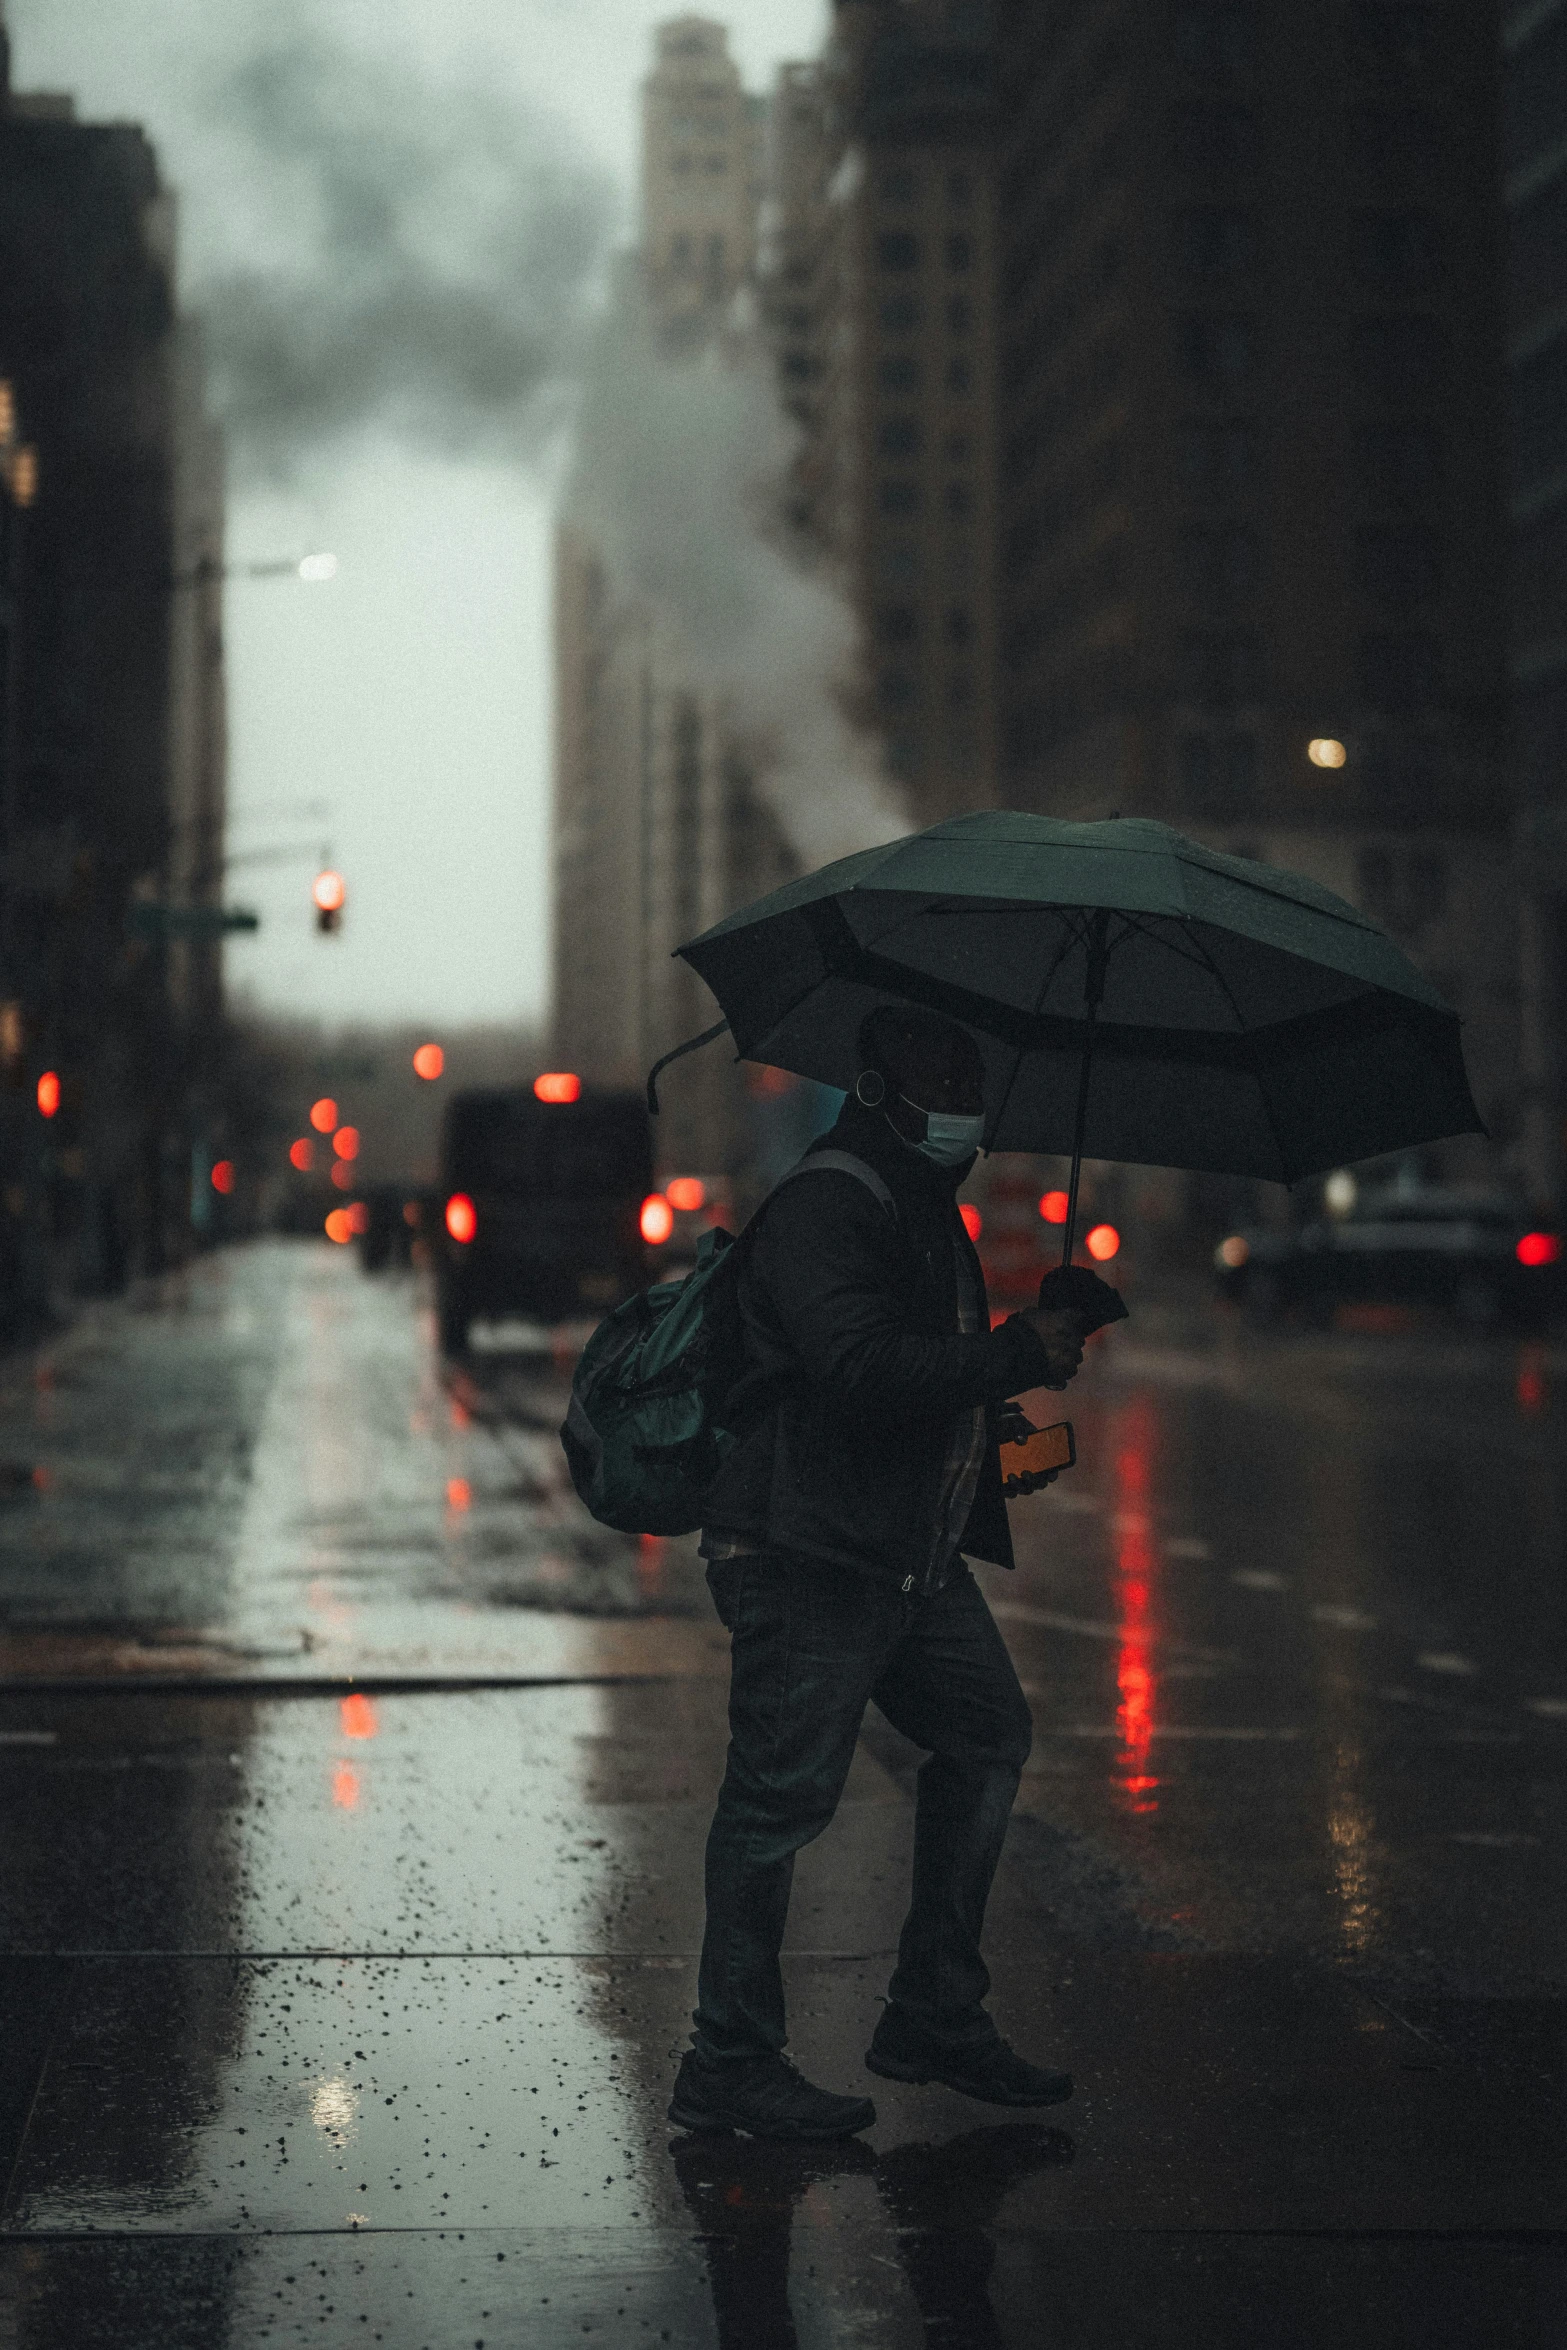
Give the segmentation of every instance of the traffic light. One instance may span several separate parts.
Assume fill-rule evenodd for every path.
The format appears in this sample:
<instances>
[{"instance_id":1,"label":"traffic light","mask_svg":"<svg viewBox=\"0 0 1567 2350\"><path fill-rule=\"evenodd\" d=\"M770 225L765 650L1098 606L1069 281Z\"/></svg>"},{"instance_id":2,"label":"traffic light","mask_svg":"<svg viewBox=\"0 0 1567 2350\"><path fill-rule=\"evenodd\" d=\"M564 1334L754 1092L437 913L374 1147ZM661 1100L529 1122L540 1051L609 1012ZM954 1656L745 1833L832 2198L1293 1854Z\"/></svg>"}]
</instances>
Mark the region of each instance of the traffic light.
<instances>
[{"instance_id":1,"label":"traffic light","mask_svg":"<svg viewBox=\"0 0 1567 2350\"><path fill-rule=\"evenodd\" d=\"M312 887L312 897L316 910L316 927L320 934L332 934L340 929L347 896L346 883L342 875L334 869L328 868L319 872Z\"/></svg>"}]
</instances>

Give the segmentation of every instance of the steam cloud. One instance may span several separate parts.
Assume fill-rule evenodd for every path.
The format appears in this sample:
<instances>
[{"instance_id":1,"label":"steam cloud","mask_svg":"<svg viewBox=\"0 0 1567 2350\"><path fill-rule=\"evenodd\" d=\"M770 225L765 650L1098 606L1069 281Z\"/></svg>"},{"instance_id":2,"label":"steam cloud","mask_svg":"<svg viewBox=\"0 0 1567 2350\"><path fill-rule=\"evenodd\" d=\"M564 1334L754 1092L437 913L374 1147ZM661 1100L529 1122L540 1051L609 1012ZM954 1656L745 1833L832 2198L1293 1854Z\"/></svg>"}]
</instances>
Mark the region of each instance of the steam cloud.
<instances>
[{"instance_id":1,"label":"steam cloud","mask_svg":"<svg viewBox=\"0 0 1567 2350\"><path fill-rule=\"evenodd\" d=\"M287 260L214 274L198 287L218 401L238 469L252 476L285 478L324 446L373 421L449 450L535 454L560 425L613 210L612 193L547 116L494 87L435 88L410 67L350 50L321 27L302 22L276 30L216 84L215 116L246 145L288 207L282 223Z\"/></svg>"},{"instance_id":2,"label":"steam cloud","mask_svg":"<svg viewBox=\"0 0 1567 2350\"><path fill-rule=\"evenodd\" d=\"M598 302L614 195L548 116L493 86L438 89L411 67L350 49L314 20L288 16L215 85L213 114L260 165L276 262L211 272L198 287L216 398L239 474L283 481L356 430L375 425L448 451L536 462L576 413L581 452L572 499L625 591L654 598L677 622L697 676L726 692L737 730L758 752L759 784L800 855L811 864L901 835L909 825L867 742L846 725L833 689L853 661L853 623L839 597L784 558L759 529L759 501L788 464L788 434L761 358L729 352L679 364L659 352L632 298Z\"/></svg>"},{"instance_id":3,"label":"steam cloud","mask_svg":"<svg viewBox=\"0 0 1567 2350\"><path fill-rule=\"evenodd\" d=\"M854 623L841 597L770 544L761 526L768 497L786 469L792 443L770 375L746 343L681 361L661 353L628 285L605 317L585 357L571 510L596 541L622 591L652 599L677 621L696 675L725 694L736 729L759 753L758 787L808 866L890 840L910 829L898 796L877 770L876 745L848 727L833 689L852 671Z\"/></svg>"}]
</instances>

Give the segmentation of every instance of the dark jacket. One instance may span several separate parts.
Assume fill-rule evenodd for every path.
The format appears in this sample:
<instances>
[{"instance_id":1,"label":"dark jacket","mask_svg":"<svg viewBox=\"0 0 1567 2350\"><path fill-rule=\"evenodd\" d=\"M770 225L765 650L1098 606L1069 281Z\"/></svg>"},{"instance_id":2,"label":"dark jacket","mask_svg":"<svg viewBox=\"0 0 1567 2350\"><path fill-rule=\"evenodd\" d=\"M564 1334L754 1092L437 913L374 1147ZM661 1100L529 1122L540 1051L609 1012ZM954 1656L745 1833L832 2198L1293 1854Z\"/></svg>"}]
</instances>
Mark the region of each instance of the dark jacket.
<instances>
[{"instance_id":1,"label":"dark jacket","mask_svg":"<svg viewBox=\"0 0 1567 2350\"><path fill-rule=\"evenodd\" d=\"M965 1171L940 1170L902 1141L883 1118L851 1102L815 1148L848 1151L874 1168L893 1195L896 1217L854 1175L831 1170L786 1183L761 1209L738 1279L748 1367L735 1400L746 1432L708 1498L707 1532L903 1576L922 1569L930 1553L946 1447L961 1408L981 1402L992 1414L1003 1400L1045 1382L1048 1366L1039 1340L1019 1318L969 1336L960 1332L953 1240L970 1258L983 1309L983 1279L954 1198ZM961 1550L1010 1567L1013 1561L996 1444L989 1444Z\"/></svg>"}]
</instances>

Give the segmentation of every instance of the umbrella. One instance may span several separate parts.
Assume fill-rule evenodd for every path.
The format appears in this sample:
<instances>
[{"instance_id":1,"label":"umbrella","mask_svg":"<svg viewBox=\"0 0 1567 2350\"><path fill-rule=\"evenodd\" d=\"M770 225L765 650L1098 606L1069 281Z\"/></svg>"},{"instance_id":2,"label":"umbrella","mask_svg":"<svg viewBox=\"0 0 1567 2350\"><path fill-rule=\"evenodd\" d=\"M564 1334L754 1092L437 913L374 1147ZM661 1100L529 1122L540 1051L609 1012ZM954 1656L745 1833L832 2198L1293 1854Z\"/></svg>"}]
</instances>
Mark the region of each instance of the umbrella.
<instances>
[{"instance_id":1,"label":"umbrella","mask_svg":"<svg viewBox=\"0 0 1567 2350\"><path fill-rule=\"evenodd\" d=\"M1326 888L1296 874L1199 846L1162 823L1138 818L1076 824L1014 811L969 814L831 864L760 899L676 950L713 990L726 1019L680 1052L729 1028L739 1054L847 1090L855 1081L860 1020L880 1002L912 1002L952 1016L973 1032L984 1054L986 1148L1071 1154L1073 1167L1063 1262L1069 1261L1082 1156L1292 1181L1312 1172L1462 1132L1483 1132L1464 1070L1457 1017L1383 930Z\"/></svg>"}]
</instances>

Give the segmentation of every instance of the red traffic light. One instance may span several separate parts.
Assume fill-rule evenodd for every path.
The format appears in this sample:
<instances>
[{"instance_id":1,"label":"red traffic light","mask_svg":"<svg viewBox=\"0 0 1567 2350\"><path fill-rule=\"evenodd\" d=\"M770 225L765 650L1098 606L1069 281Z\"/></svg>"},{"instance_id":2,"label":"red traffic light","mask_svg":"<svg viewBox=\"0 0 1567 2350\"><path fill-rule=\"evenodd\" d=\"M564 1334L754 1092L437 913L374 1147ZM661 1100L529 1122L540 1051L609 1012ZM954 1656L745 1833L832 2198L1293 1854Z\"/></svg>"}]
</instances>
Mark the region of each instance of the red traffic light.
<instances>
[{"instance_id":1,"label":"red traffic light","mask_svg":"<svg viewBox=\"0 0 1567 2350\"><path fill-rule=\"evenodd\" d=\"M222 1196L230 1196L235 1189L236 1173L234 1162L224 1158L213 1165L210 1175L211 1187Z\"/></svg>"},{"instance_id":2,"label":"red traffic light","mask_svg":"<svg viewBox=\"0 0 1567 2350\"><path fill-rule=\"evenodd\" d=\"M460 1192L450 1196L445 1207L445 1224L450 1237L462 1246L472 1242L477 1232L477 1214L474 1202L469 1195Z\"/></svg>"}]
</instances>

